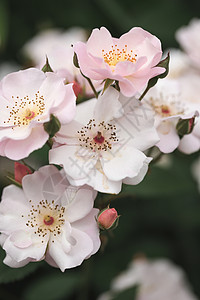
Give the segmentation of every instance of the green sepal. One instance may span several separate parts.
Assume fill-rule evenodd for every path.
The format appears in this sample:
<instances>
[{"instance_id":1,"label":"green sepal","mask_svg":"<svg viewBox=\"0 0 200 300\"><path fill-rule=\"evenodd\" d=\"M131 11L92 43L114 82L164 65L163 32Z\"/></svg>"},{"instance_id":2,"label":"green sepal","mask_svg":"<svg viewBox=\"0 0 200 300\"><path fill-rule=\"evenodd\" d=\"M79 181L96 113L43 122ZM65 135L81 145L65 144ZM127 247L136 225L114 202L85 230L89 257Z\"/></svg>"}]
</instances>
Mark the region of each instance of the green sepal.
<instances>
[{"instance_id":1,"label":"green sepal","mask_svg":"<svg viewBox=\"0 0 200 300\"><path fill-rule=\"evenodd\" d=\"M187 119L179 119L179 120L176 126L176 130L179 136L182 137L185 135L189 134L193 131L195 120L195 115L194 117Z\"/></svg>"},{"instance_id":2,"label":"green sepal","mask_svg":"<svg viewBox=\"0 0 200 300\"><path fill-rule=\"evenodd\" d=\"M73 62L73 63L75 67L80 68L78 61L78 58L76 53L74 51Z\"/></svg>"},{"instance_id":3,"label":"green sepal","mask_svg":"<svg viewBox=\"0 0 200 300\"><path fill-rule=\"evenodd\" d=\"M168 51L167 57L158 63L155 67L160 67L165 68L165 72L154 77L149 80L146 88L142 95L140 96L139 100L142 100L144 96L145 96L149 89L153 87L157 82L159 78L161 79L165 78L168 74L169 70L169 66L170 56Z\"/></svg>"},{"instance_id":4,"label":"green sepal","mask_svg":"<svg viewBox=\"0 0 200 300\"><path fill-rule=\"evenodd\" d=\"M57 117L56 117L52 114L51 113L50 120L50 121L43 124L45 130L49 135L50 139L59 131L61 126L60 122Z\"/></svg>"},{"instance_id":5,"label":"green sepal","mask_svg":"<svg viewBox=\"0 0 200 300\"><path fill-rule=\"evenodd\" d=\"M44 73L49 72L53 72L53 71L49 63L48 58L46 55L46 62L42 69L42 70Z\"/></svg>"},{"instance_id":6,"label":"green sepal","mask_svg":"<svg viewBox=\"0 0 200 300\"><path fill-rule=\"evenodd\" d=\"M5 177L11 181L11 183L12 183L18 187L22 188L22 185L14 179L14 175L10 173L8 173L10 174Z\"/></svg>"},{"instance_id":7,"label":"green sepal","mask_svg":"<svg viewBox=\"0 0 200 300\"><path fill-rule=\"evenodd\" d=\"M113 79L108 79L110 78L106 79L104 82L106 83L104 83L104 87L102 92L102 96L106 90L114 81Z\"/></svg>"}]
</instances>

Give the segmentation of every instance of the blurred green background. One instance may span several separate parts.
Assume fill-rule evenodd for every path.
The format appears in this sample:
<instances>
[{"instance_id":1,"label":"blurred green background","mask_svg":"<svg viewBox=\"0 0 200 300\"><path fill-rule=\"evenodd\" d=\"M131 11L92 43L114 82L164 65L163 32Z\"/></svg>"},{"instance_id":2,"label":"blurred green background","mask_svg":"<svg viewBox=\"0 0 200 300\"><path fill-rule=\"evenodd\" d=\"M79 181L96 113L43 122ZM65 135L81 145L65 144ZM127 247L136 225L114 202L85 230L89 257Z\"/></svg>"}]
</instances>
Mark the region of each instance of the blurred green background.
<instances>
[{"instance_id":1,"label":"blurred green background","mask_svg":"<svg viewBox=\"0 0 200 300\"><path fill-rule=\"evenodd\" d=\"M0 265L0 299L42 300L46 298L50 300L74 299L79 300L94 300L99 294L108 289L112 278L125 269L133 256L142 253L149 257L168 257L185 270L189 281L196 295L200 298L200 196L195 182L191 174L191 166L199 155L198 153L188 156L175 152L170 157L170 165L164 168L157 166L151 168L144 181L136 187L126 187L119 197L111 197L111 206L115 206L121 216L119 226L110 236L103 235L105 248L81 266L63 273L59 270L52 268L43 262L32 264L17 270L9 268L2 263L4 252L0 251L1 260ZM32 1L22 0L0 0L0 63L7 61L12 61L24 67L24 62L20 52L23 45L41 30L47 28L60 28L67 29L74 26L80 26L90 31L96 27L105 26L110 30L113 36L118 37L134 26L140 26L159 37L163 45L163 50L172 47L179 47L174 36L175 31L183 25L187 25L191 19L200 17L200 2L194 0L190 1L184 0L163 1L155 0L148 1L118 0L47 1L37 0ZM38 166L47 163L47 148L43 149L31 154L31 159L38 161ZM8 167L12 170L14 164L5 159L0 159L1 174L4 176ZM0 183L1 188L9 182L3 178Z\"/></svg>"}]
</instances>

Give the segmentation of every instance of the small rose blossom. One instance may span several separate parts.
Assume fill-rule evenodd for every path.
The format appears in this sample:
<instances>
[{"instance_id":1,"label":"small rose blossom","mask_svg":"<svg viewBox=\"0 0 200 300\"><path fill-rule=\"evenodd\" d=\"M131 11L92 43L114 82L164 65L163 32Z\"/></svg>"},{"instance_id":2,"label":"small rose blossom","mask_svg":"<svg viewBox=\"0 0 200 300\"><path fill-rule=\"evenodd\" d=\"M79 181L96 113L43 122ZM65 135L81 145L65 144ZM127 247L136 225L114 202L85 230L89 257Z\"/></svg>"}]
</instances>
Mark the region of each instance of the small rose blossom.
<instances>
[{"instance_id":1,"label":"small rose blossom","mask_svg":"<svg viewBox=\"0 0 200 300\"><path fill-rule=\"evenodd\" d=\"M96 192L91 188L87 186L77 187L70 186L63 172L58 170L55 166L44 166L32 174L24 176L22 182L22 189L13 185L8 186L3 190L2 199L0 206L0 242L3 248L6 252L4 263L11 267L16 268L21 267L31 262L45 260L52 266L60 268L62 271L79 265L97 251L100 247L99 230L95 219L98 213L98 209L93 208L94 200L96 196Z\"/></svg>"},{"instance_id":2,"label":"small rose blossom","mask_svg":"<svg viewBox=\"0 0 200 300\"><path fill-rule=\"evenodd\" d=\"M178 81L166 78L161 80L151 89L149 91L145 97L145 103L153 109L155 113L155 126L157 130L160 140L156 146L164 153L170 153L179 147L182 140L179 135L177 131L177 125L180 119L189 119L194 120L194 117L198 116L198 112L192 107L188 106L186 102L182 98L181 89L180 85ZM192 147L192 145L188 145L188 147ZM187 135L188 137L191 133Z\"/></svg>"},{"instance_id":3,"label":"small rose blossom","mask_svg":"<svg viewBox=\"0 0 200 300\"><path fill-rule=\"evenodd\" d=\"M84 29L77 27L73 27L66 31L55 29L44 30L40 33L31 40L24 46L23 51L33 62L37 67L41 69L45 65L46 57L48 57L48 60L51 67L56 74L64 79L66 83L74 83L74 91L76 96L81 95L92 96L93 92L87 80L80 74L80 70L75 67L73 62L74 52L72 45L78 41L85 42L87 37L87 33ZM101 81L92 81L97 91L101 88ZM80 89L76 89L79 85Z\"/></svg>"},{"instance_id":4,"label":"small rose blossom","mask_svg":"<svg viewBox=\"0 0 200 300\"><path fill-rule=\"evenodd\" d=\"M137 287L136 295L135 300L192 300L197 300L197 298L190 289L185 277L185 273L179 267L174 265L173 263L166 259L148 260L144 258L137 258L129 265L128 269L123 272L113 280L110 291L100 296L97 300L114 300L118 294L132 287Z\"/></svg>"},{"instance_id":5,"label":"small rose blossom","mask_svg":"<svg viewBox=\"0 0 200 300\"><path fill-rule=\"evenodd\" d=\"M189 24L178 29L176 33L176 38L182 48L186 53L189 57L191 64L196 68L200 69L200 38L199 34L200 30L200 19L192 19Z\"/></svg>"},{"instance_id":6,"label":"small rose blossom","mask_svg":"<svg viewBox=\"0 0 200 300\"><path fill-rule=\"evenodd\" d=\"M112 228L115 227L116 223L119 218L119 216L115 208L109 208L109 207L100 212L97 218L97 221L101 229L105 229L107 230Z\"/></svg>"},{"instance_id":7,"label":"small rose blossom","mask_svg":"<svg viewBox=\"0 0 200 300\"><path fill-rule=\"evenodd\" d=\"M49 121L52 114L58 118L61 124L65 124L71 121L74 117L76 105L76 98L74 93L72 84L65 85L62 78L58 77L53 73L44 73L36 68L31 68L21 71L12 73L4 77L0 86L0 109L1 113L0 126L0 154L14 160L19 160L26 157L32 152L40 148L45 144L49 137L48 133L44 129L43 124Z\"/></svg>"},{"instance_id":8,"label":"small rose blossom","mask_svg":"<svg viewBox=\"0 0 200 300\"><path fill-rule=\"evenodd\" d=\"M120 193L122 182L134 185L142 181L147 171L151 159L142 152L156 144L159 140L154 125L154 120L152 115L146 116L146 112L141 102L134 98L126 98L112 87L109 87L104 94L99 96L98 100L94 99L85 102L77 106L77 112L76 119L68 125L61 127L60 131L56 134L53 149L50 150L49 155L50 163L62 165L71 184L76 185L80 185L87 184L99 191L109 193Z\"/></svg>"},{"instance_id":9,"label":"small rose blossom","mask_svg":"<svg viewBox=\"0 0 200 300\"><path fill-rule=\"evenodd\" d=\"M156 67L160 60L162 55L161 44L158 38L157 38L148 32L138 27L133 28L128 32L120 37L119 39L113 38L109 32L104 26L99 29L94 29L87 43L77 42L74 46L74 50L77 55L80 68L84 75L92 79L98 80L111 79L118 81L121 92L127 97L131 97L142 91L148 83L149 79L164 72L166 70L160 67Z\"/></svg>"},{"instance_id":10,"label":"small rose blossom","mask_svg":"<svg viewBox=\"0 0 200 300\"><path fill-rule=\"evenodd\" d=\"M31 174L32 172L29 167L28 167L25 165L18 162L15 162L14 165L14 177L15 181L21 184L22 182L23 177L28 174Z\"/></svg>"}]
</instances>

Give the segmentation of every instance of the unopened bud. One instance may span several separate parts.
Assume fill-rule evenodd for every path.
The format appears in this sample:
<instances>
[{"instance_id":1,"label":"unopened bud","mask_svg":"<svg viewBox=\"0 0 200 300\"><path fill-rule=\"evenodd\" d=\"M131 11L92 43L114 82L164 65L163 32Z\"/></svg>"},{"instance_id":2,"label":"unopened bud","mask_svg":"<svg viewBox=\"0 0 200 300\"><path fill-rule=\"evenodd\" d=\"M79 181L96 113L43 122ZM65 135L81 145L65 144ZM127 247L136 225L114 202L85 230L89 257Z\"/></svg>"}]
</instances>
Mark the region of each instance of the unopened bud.
<instances>
[{"instance_id":1,"label":"unopened bud","mask_svg":"<svg viewBox=\"0 0 200 300\"><path fill-rule=\"evenodd\" d=\"M82 95L83 91L83 90L81 86L78 82L74 81L73 84L73 90L77 98L81 93Z\"/></svg>"},{"instance_id":2,"label":"unopened bud","mask_svg":"<svg viewBox=\"0 0 200 300\"><path fill-rule=\"evenodd\" d=\"M181 136L183 136L191 133L194 127L195 120L195 116L189 119L180 119L177 124L176 127L177 133Z\"/></svg>"},{"instance_id":3,"label":"unopened bud","mask_svg":"<svg viewBox=\"0 0 200 300\"><path fill-rule=\"evenodd\" d=\"M59 131L61 126L60 122L57 117L52 114L51 113L50 120L50 121L43 124L45 130L49 135L50 139L51 138Z\"/></svg>"},{"instance_id":4,"label":"unopened bud","mask_svg":"<svg viewBox=\"0 0 200 300\"><path fill-rule=\"evenodd\" d=\"M15 162L14 165L14 177L15 181L19 183L20 185L22 182L22 180L24 176L28 174L32 174L32 172L30 168L25 165L18 162Z\"/></svg>"},{"instance_id":5,"label":"unopened bud","mask_svg":"<svg viewBox=\"0 0 200 300\"><path fill-rule=\"evenodd\" d=\"M109 208L109 207L101 211L98 215L97 220L99 227L103 230L113 229L117 227L119 219L119 216L115 208Z\"/></svg>"}]
</instances>

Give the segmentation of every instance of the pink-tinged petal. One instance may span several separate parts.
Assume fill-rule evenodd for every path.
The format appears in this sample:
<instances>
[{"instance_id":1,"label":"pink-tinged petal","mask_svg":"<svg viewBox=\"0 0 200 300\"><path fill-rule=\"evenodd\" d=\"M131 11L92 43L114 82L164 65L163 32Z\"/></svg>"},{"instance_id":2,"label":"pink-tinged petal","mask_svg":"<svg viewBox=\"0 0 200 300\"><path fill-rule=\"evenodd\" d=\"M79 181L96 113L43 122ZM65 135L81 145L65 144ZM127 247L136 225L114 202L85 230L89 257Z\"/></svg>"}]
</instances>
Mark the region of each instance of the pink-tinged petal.
<instances>
[{"instance_id":1,"label":"pink-tinged petal","mask_svg":"<svg viewBox=\"0 0 200 300\"><path fill-rule=\"evenodd\" d=\"M73 90L73 85L71 84L67 84L69 85L65 85L65 96L63 97L63 101L61 105L58 108L57 105L52 109L49 111L52 113L58 118L62 125L70 122L74 118L76 110L76 97Z\"/></svg>"},{"instance_id":2,"label":"pink-tinged petal","mask_svg":"<svg viewBox=\"0 0 200 300\"><path fill-rule=\"evenodd\" d=\"M160 140L156 145L160 150L161 152L166 153L170 153L174 151L178 146L180 142L180 139L176 131L176 130L172 124L161 124L157 130L158 130L158 134L160 138Z\"/></svg>"},{"instance_id":3,"label":"pink-tinged petal","mask_svg":"<svg viewBox=\"0 0 200 300\"><path fill-rule=\"evenodd\" d=\"M66 217L69 222L73 222L83 218L92 210L94 203L94 197L96 193L95 193L93 189L88 187L89 186L85 186L85 188L83 187L79 189L73 194L71 196L71 200L66 197L70 194L68 193L62 197L61 201L62 205L67 207L66 212ZM69 205L67 205L69 200L70 201Z\"/></svg>"},{"instance_id":4,"label":"pink-tinged petal","mask_svg":"<svg viewBox=\"0 0 200 300\"><path fill-rule=\"evenodd\" d=\"M94 117L97 123L103 122L101 121L108 122L109 120L113 120L114 118L118 118L122 116L123 112L123 108L121 104L118 100L119 96L119 92L115 89L112 87L111 87L107 89L103 95L99 96L98 100L94 109Z\"/></svg>"},{"instance_id":5,"label":"pink-tinged petal","mask_svg":"<svg viewBox=\"0 0 200 300\"><path fill-rule=\"evenodd\" d=\"M123 179L123 183L131 185L136 185L140 183L144 178L148 170L148 168L149 164L152 159L152 158L147 157L143 164L143 165L140 170L137 176L131 178L129 177L125 177L127 178Z\"/></svg>"},{"instance_id":6,"label":"pink-tinged petal","mask_svg":"<svg viewBox=\"0 0 200 300\"><path fill-rule=\"evenodd\" d=\"M39 89L42 83L45 78L45 74L41 71L38 69L32 68L12 73L6 76L2 81L2 92L4 96L5 97L10 101L12 100L12 96L22 98L26 96L27 95L29 95L29 97L33 97L34 95Z\"/></svg>"},{"instance_id":7,"label":"pink-tinged petal","mask_svg":"<svg viewBox=\"0 0 200 300\"><path fill-rule=\"evenodd\" d=\"M69 124L63 125L61 127L58 133L57 132L54 138L57 143L64 144L77 145L78 143L78 131L80 131L83 125L78 122L74 120L72 120ZM88 123L88 118L87 121Z\"/></svg>"},{"instance_id":8,"label":"pink-tinged petal","mask_svg":"<svg viewBox=\"0 0 200 300\"><path fill-rule=\"evenodd\" d=\"M25 221L22 215L28 214L29 208L29 203L27 203L27 200L22 189L13 185L11 185L6 187L3 191L1 204L0 209L0 228L1 232L3 232L7 234L9 234L13 231L23 229L27 226L25 226Z\"/></svg>"},{"instance_id":9,"label":"pink-tinged petal","mask_svg":"<svg viewBox=\"0 0 200 300\"><path fill-rule=\"evenodd\" d=\"M112 180L116 181L121 180L127 177L134 177L138 175L142 167L145 160L146 160L146 156L140 151L131 147L127 147L125 146L115 153L113 153L113 157L111 157L109 161L106 156L106 160L103 156L102 163L102 167L105 174L110 180Z\"/></svg>"},{"instance_id":10,"label":"pink-tinged petal","mask_svg":"<svg viewBox=\"0 0 200 300\"><path fill-rule=\"evenodd\" d=\"M27 126L25 127L17 127L12 128L12 126L8 127L4 127L6 128L1 127L0 130L0 141L3 140L8 139L17 140L15 141L20 140L28 138L31 133L31 128Z\"/></svg>"},{"instance_id":11,"label":"pink-tinged petal","mask_svg":"<svg viewBox=\"0 0 200 300\"><path fill-rule=\"evenodd\" d=\"M123 76L128 79L129 77L127 76L129 76L133 75L133 81L134 81L134 77L138 75L134 75L133 74L136 72L147 62L147 58L145 57L139 57L135 63L133 63L129 61L124 61L117 63L117 64L114 71L114 75L120 75L122 78Z\"/></svg>"},{"instance_id":12,"label":"pink-tinged petal","mask_svg":"<svg viewBox=\"0 0 200 300\"><path fill-rule=\"evenodd\" d=\"M93 242L93 251L89 254L92 255L97 252L100 246L101 242L99 236L99 229L97 225L96 218L98 214L99 210L95 208L91 210L91 211L84 219L80 220L77 221L73 223L73 228L83 231L90 236Z\"/></svg>"},{"instance_id":13,"label":"pink-tinged petal","mask_svg":"<svg viewBox=\"0 0 200 300\"><path fill-rule=\"evenodd\" d=\"M11 233L10 240L14 245L15 246L19 248L26 248L32 245L32 242L30 233L26 231L20 230L16 231L15 230L12 234Z\"/></svg>"},{"instance_id":14,"label":"pink-tinged petal","mask_svg":"<svg viewBox=\"0 0 200 300\"><path fill-rule=\"evenodd\" d=\"M3 248L10 256L10 257L18 262L20 262L28 258L38 261L40 261L44 256L46 248L46 242L45 244L39 243L37 243L37 246L33 244L26 248L20 248L14 245L15 244L11 241L11 237L8 237L3 246Z\"/></svg>"},{"instance_id":15,"label":"pink-tinged petal","mask_svg":"<svg viewBox=\"0 0 200 300\"><path fill-rule=\"evenodd\" d=\"M80 265L87 256L90 255L93 250L93 243L90 237L85 233L76 229L72 229L72 234L71 234L74 241L74 243L71 248L71 250L67 253L64 251L66 250L61 247L61 245L59 241L55 239L53 243L49 243L48 252L49 254L52 258L55 263L61 270L64 273L65 269L72 268L77 266Z\"/></svg>"},{"instance_id":16,"label":"pink-tinged petal","mask_svg":"<svg viewBox=\"0 0 200 300\"><path fill-rule=\"evenodd\" d=\"M12 268L19 268L24 266L28 264L31 260L32 259L28 258L19 262L17 262L17 261L13 259L7 254L3 261L3 263L7 265Z\"/></svg>"},{"instance_id":17,"label":"pink-tinged petal","mask_svg":"<svg viewBox=\"0 0 200 300\"><path fill-rule=\"evenodd\" d=\"M119 84L120 90L123 95L127 97L131 97L136 95L138 91L134 85L131 81L125 78L123 80L119 82Z\"/></svg>"},{"instance_id":18,"label":"pink-tinged petal","mask_svg":"<svg viewBox=\"0 0 200 300\"><path fill-rule=\"evenodd\" d=\"M5 145L4 152L7 157L13 160L18 160L22 159L26 157L32 152L35 150L40 149L45 144L48 139L48 134L44 131L43 127L36 127L32 129L31 133L26 139L20 140L14 140L8 139Z\"/></svg>"},{"instance_id":19,"label":"pink-tinged petal","mask_svg":"<svg viewBox=\"0 0 200 300\"><path fill-rule=\"evenodd\" d=\"M74 49L74 50L78 57L78 61L82 72L83 72L83 74L92 79L98 80L102 80L102 76L100 76L92 69L98 69L99 67L98 65L91 56L87 53L87 49L86 45L83 42L79 42L75 44ZM102 66L103 64L103 58L102 60Z\"/></svg>"},{"instance_id":20,"label":"pink-tinged petal","mask_svg":"<svg viewBox=\"0 0 200 300\"><path fill-rule=\"evenodd\" d=\"M32 202L36 204L39 202L44 199L48 199L49 201L54 200L55 202L59 199L66 188L69 184L64 176L60 173L56 167L52 165L48 165L41 168L37 171L30 175L25 176L22 181L22 184L24 192L28 200L32 200ZM37 187L37 194L35 191L35 187Z\"/></svg>"},{"instance_id":21,"label":"pink-tinged petal","mask_svg":"<svg viewBox=\"0 0 200 300\"><path fill-rule=\"evenodd\" d=\"M180 151L186 154L191 154L200 150L200 138L196 137L192 132L191 134L185 135L180 141L179 148L178 146L179 151Z\"/></svg>"},{"instance_id":22,"label":"pink-tinged petal","mask_svg":"<svg viewBox=\"0 0 200 300\"><path fill-rule=\"evenodd\" d=\"M94 56L100 57L103 58L102 51L103 50L106 52L110 51L112 49L111 47L114 43L112 37L110 33L105 27L101 27L100 29L93 29L92 33L87 42L87 49L88 53L90 53Z\"/></svg>"}]
</instances>

